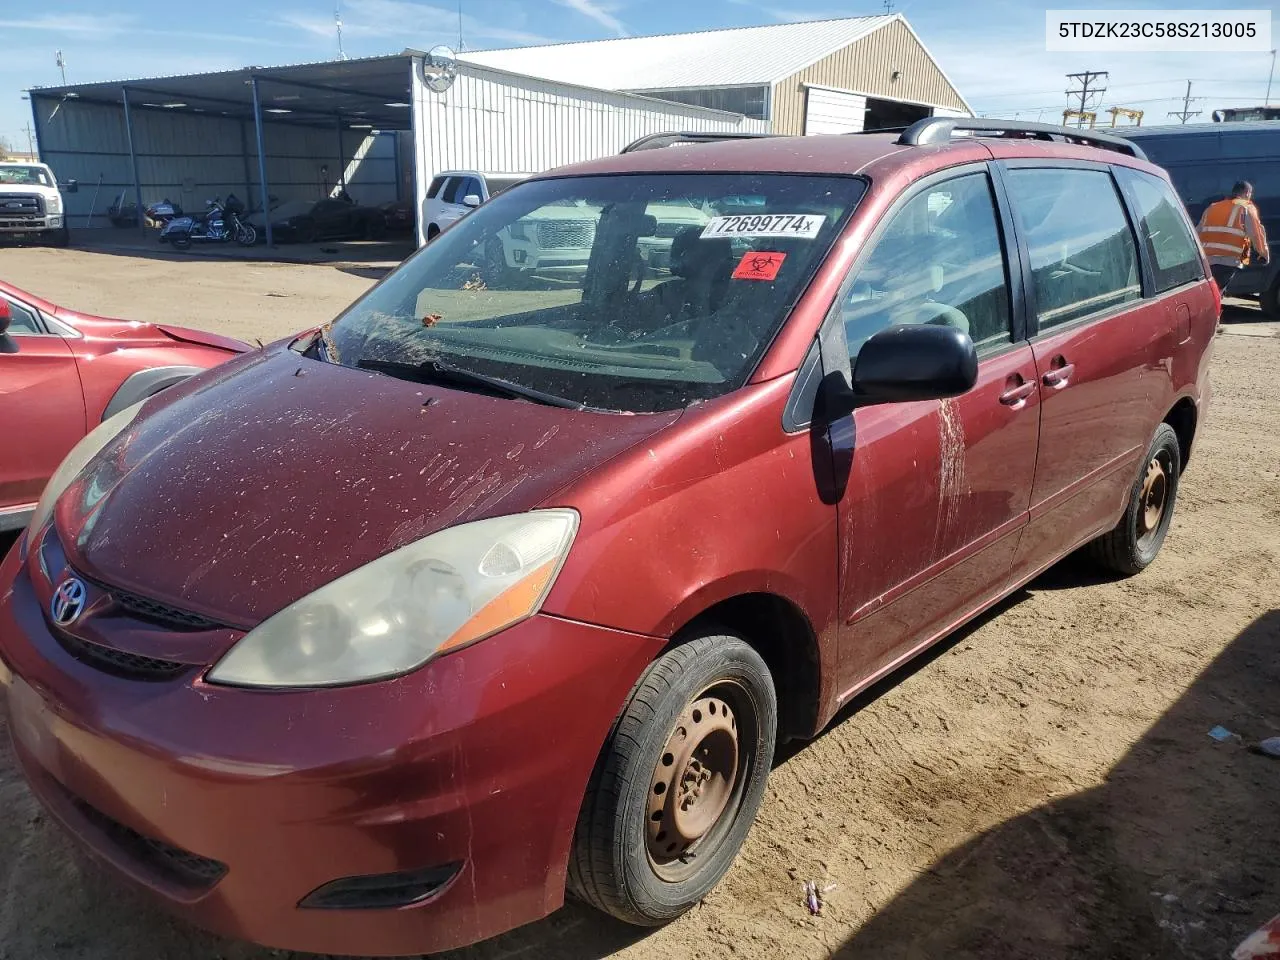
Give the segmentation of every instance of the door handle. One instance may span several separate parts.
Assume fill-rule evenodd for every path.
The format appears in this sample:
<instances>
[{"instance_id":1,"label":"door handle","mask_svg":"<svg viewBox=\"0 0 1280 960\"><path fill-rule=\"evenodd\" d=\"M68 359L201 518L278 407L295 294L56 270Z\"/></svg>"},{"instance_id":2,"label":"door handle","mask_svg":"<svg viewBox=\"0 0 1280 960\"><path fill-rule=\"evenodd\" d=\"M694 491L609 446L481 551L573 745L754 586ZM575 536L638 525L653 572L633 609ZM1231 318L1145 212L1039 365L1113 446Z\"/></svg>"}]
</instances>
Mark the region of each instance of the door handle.
<instances>
[{"instance_id":1,"label":"door handle","mask_svg":"<svg viewBox=\"0 0 1280 960\"><path fill-rule=\"evenodd\" d=\"M1074 364L1064 363L1051 369L1044 374L1042 378L1045 385L1056 388L1060 388L1066 386L1074 370Z\"/></svg>"},{"instance_id":2,"label":"door handle","mask_svg":"<svg viewBox=\"0 0 1280 960\"><path fill-rule=\"evenodd\" d=\"M1000 395L999 400L1002 404L1017 407L1023 405L1028 398L1036 392L1037 386L1034 381L1025 381L1015 386L1010 388Z\"/></svg>"}]
</instances>

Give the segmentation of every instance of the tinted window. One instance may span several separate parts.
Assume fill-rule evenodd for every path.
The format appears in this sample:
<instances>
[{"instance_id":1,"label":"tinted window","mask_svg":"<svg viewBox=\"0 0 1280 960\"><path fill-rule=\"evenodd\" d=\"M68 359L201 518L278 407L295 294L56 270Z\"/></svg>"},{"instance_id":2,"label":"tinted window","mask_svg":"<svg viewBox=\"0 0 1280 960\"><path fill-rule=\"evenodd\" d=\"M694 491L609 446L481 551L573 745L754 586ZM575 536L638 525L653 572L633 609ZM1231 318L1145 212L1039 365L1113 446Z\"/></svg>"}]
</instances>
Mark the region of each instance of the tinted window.
<instances>
[{"instance_id":1,"label":"tinted window","mask_svg":"<svg viewBox=\"0 0 1280 960\"><path fill-rule=\"evenodd\" d=\"M1180 202L1163 180L1137 171L1121 168L1117 173L1130 191L1139 216L1139 231L1152 262L1156 292L1162 292L1184 283L1204 278L1199 245L1182 211Z\"/></svg>"},{"instance_id":2,"label":"tinted window","mask_svg":"<svg viewBox=\"0 0 1280 960\"><path fill-rule=\"evenodd\" d=\"M429 187L427 194L427 199L434 199L439 193L444 183L446 178L442 177L435 177Z\"/></svg>"},{"instance_id":3,"label":"tinted window","mask_svg":"<svg viewBox=\"0 0 1280 960\"><path fill-rule=\"evenodd\" d=\"M337 320L329 334L339 361L412 378L427 360L496 377L577 403L608 410L668 410L727 393L743 384L818 268L864 191L863 181L845 177L724 174L653 174L566 178L522 183L467 215L407 261Z\"/></svg>"},{"instance_id":4,"label":"tinted window","mask_svg":"<svg viewBox=\"0 0 1280 960\"><path fill-rule=\"evenodd\" d=\"M507 177L489 177L487 180L489 195L491 197L498 195L523 180L525 178Z\"/></svg>"},{"instance_id":5,"label":"tinted window","mask_svg":"<svg viewBox=\"0 0 1280 960\"><path fill-rule=\"evenodd\" d=\"M1010 309L1002 242L989 181L985 174L974 174L941 183L914 196L895 215L860 268L842 311L851 356L855 356L865 340L878 331L894 324L927 323L955 326L968 332L976 344L989 346L1011 341Z\"/></svg>"},{"instance_id":6,"label":"tinted window","mask_svg":"<svg viewBox=\"0 0 1280 960\"><path fill-rule=\"evenodd\" d=\"M19 304L6 298L5 301L9 306L11 317L8 333L17 334L44 333L44 332L34 312Z\"/></svg>"},{"instance_id":7,"label":"tinted window","mask_svg":"<svg viewBox=\"0 0 1280 960\"><path fill-rule=\"evenodd\" d=\"M449 177L442 194L442 200L446 203L461 203L460 189L466 178L458 177Z\"/></svg>"},{"instance_id":8,"label":"tinted window","mask_svg":"<svg viewBox=\"0 0 1280 960\"><path fill-rule=\"evenodd\" d=\"M1038 323L1042 330L1140 298L1135 240L1110 173L1090 169L1012 169L1008 174L1010 194L1030 255Z\"/></svg>"},{"instance_id":9,"label":"tinted window","mask_svg":"<svg viewBox=\"0 0 1280 960\"><path fill-rule=\"evenodd\" d=\"M482 184L478 179L469 177L465 179L463 186L460 190L458 196L459 203L467 196L474 195L483 200L484 196Z\"/></svg>"}]
</instances>

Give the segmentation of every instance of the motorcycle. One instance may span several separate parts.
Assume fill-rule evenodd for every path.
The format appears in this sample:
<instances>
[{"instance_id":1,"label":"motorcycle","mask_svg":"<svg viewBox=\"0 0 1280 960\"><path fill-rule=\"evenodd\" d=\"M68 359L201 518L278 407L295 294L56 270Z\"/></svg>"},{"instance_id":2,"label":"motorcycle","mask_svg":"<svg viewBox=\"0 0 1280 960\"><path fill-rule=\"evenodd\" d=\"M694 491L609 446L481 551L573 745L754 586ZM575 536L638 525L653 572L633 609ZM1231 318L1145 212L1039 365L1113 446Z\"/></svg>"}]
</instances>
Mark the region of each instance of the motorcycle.
<instances>
[{"instance_id":1,"label":"motorcycle","mask_svg":"<svg viewBox=\"0 0 1280 960\"><path fill-rule=\"evenodd\" d=\"M233 195L228 194L225 203L216 198L207 202L207 212L202 216L176 216L164 225L159 240L163 243L171 243L176 249L188 249L193 242L211 242L226 243L233 240L243 246L252 246L257 240L257 229L241 218L245 211L244 205Z\"/></svg>"},{"instance_id":2,"label":"motorcycle","mask_svg":"<svg viewBox=\"0 0 1280 960\"><path fill-rule=\"evenodd\" d=\"M167 197L163 201L147 205L144 210L147 226L152 227L162 227L173 220L184 215L181 206L172 202Z\"/></svg>"}]
</instances>

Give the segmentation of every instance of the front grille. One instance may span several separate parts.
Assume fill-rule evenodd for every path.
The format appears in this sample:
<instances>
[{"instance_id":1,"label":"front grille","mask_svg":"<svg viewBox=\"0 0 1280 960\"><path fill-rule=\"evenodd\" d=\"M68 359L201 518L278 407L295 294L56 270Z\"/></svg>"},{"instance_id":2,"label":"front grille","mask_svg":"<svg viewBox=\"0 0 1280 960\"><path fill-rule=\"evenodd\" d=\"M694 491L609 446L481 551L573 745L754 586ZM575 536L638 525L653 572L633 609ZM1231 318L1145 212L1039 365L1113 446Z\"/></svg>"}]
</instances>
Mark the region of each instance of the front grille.
<instances>
[{"instance_id":1,"label":"front grille","mask_svg":"<svg viewBox=\"0 0 1280 960\"><path fill-rule=\"evenodd\" d=\"M219 629L225 626L211 619L96 581L77 573L80 578L92 583L110 596L116 606L130 615L142 620L180 630L197 631Z\"/></svg>"},{"instance_id":2,"label":"front grille","mask_svg":"<svg viewBox=\"0 0 1280 960\"><path fill-rule=\"evenodd\" d=\"M659 221L655 235L657 238L674 239L677 235L686 230L700 230L699 226L681 222L673 222L669 221L665 222Z\"/></svg>"},{"instance_id":3,"label":"front grille","mask_svg":"<svg viewBox=\"0 0 1280 960\"><path fill-rule=\"evenodd\" d=\"M107 816L85 802L68 794L68 798L82 816L103 833L117 847L128 856L153 870L169 881L188 888L207 889L215 885L228 872L226 865L216 860L198 855L137 832Z\"/></svg>"},{"instance_id":4,"label":"front grille","mask_svg":"<svg viewBox=\"0 0 1280 960\"><path fill-rule=\"evenodd\" d=\"M57 631L56 636L61 646L76 659L103 672L131 680L154 681L170 680L192 669L192 665L134 654L80 639Z\"/></svg>"},{"instance_id":5,"label":"front grille","mask_svg":"<svg viewBox=\"0 0 1280 960\"><path fill-rule=\"evenodd\" d=\"M564 220L538 223L538 242L541 247L550 249L565 248L586 248L593 244L595 232L595 220Z\"/></svg>"},{"instance_id":6,"label":"front grille","mask_svg":"<svg viewBox=\"0 0 1280 960\"><path fill-rule=\"evenodd\" d=\"M15 218L30 217L41 217L44 213L44 202L43 197L37 194L28 195L18 194L0 194L0 216Z\"/></svg>"}]
</instances>

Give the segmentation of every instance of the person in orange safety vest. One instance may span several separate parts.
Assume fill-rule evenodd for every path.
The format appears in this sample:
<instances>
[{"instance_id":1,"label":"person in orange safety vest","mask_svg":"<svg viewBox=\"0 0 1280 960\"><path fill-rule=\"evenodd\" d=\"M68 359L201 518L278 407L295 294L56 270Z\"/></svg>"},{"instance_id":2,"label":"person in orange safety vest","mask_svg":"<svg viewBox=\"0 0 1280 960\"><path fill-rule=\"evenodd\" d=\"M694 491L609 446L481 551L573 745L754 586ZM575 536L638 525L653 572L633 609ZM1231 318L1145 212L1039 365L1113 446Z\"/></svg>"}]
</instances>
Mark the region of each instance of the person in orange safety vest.
<instances>
[{"instance_id":1,"label":"person in orange safety vest","mask_svg":"<svg viewBox=\"0 0 1280 960\"><path fill-rule=\"evenodd\" d=\"M1269 261L1269 250L1266 235L1257 209L1252 202L1253 185L1246 181L1239 181L1233 188L1232 195L1209 206L1204 212L1198 226L1199 238L1209 259L1213 277L1221 292L1225 291L1235 273L1250 262L1251 251L1257 254L1260 263Z\"/></svg>"}]
</instances>

